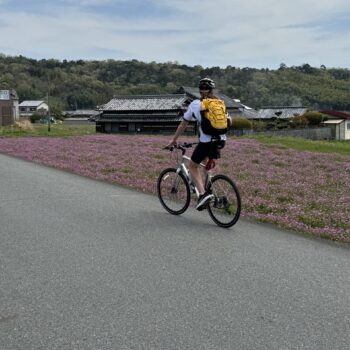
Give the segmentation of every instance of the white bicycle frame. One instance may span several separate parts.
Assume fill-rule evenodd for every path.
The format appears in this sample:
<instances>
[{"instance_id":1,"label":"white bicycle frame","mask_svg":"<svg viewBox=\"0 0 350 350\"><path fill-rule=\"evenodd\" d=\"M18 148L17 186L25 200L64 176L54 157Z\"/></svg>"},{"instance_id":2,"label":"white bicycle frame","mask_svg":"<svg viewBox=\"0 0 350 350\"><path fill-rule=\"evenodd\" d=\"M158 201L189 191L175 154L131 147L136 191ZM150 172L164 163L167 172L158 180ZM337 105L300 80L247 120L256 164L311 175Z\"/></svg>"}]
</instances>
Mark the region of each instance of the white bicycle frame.
<instances>
[{"instance_id":1,"label":"white bicycle frame","mask_svg":"<svg viewBox=\"0 0 350 350\"><path fill-rule=\"evenodd\" d=\"M185 162L186 160L190 162L191 158L185 155L182 155L180 161L179 161L176 173L177 175L181 172L185 177L190 187L191 192L195 193L195 194L199 199L200 194L196 186L192 180L191 177L189 170L186 165ZM205 187L206 187L212 176L209 171L208 172L205 168L206 164L200 163L200 166L202 166L206 172L206 176Z\"/></svg>"}]
</instances>

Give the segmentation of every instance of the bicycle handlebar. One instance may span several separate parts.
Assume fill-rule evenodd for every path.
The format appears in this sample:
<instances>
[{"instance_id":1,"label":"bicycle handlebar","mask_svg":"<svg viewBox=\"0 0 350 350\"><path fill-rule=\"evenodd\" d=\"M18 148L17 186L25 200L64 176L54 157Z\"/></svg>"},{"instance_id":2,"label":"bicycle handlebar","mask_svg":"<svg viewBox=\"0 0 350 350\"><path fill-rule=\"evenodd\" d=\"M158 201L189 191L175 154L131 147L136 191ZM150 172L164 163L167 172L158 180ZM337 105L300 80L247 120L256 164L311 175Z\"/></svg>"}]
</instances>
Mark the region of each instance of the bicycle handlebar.
<instances>
[{"instance_id":1,"label":"bicycle handlebar","mask_svg":"<svg viewBox=\"0 0 350 350\"><path fill-rule=\"evenodd\" d=\"M198 142L190 143L186 143L186 142L184 143L180 143L170 147L165 147L163 148L171 151L171 152L175 149L180 149L182 152L182 154L185 154L187 148L191 148L194 145L198 144Z\"/></svg>"}]
</instances>

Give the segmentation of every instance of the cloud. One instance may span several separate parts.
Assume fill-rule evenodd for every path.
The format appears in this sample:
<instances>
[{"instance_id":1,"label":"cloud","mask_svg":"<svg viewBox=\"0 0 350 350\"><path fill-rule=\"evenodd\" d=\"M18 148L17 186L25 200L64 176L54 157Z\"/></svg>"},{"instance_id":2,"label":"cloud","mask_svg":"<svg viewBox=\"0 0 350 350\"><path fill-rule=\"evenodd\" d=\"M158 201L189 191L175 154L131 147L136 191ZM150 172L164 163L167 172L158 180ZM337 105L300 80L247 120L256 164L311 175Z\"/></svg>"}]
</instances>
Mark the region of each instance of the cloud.
<instances>
[{"instance_id":1,"label":"cloud","mask_svg":"<svg viewBox=\"0 0 350 350\"><path fill-rule=\"evenodd\" d=\"M20 6L13 2L0 0L3 5L0 15L1 30L0 51L6 54L21 54L36 58L81 59L134 59L159 62L174 61L191 65L214 66L266 67L277 68L282 61L288 65L298 65L303 64L350 67L350 2L343 0L296 0L292 2L284 0L265 0L261 2L257 0L201 0L169 0L162 2L155 0L79 0L71 1L65 0L49 1L31 0Z\"/></svg>"}]
</instances>

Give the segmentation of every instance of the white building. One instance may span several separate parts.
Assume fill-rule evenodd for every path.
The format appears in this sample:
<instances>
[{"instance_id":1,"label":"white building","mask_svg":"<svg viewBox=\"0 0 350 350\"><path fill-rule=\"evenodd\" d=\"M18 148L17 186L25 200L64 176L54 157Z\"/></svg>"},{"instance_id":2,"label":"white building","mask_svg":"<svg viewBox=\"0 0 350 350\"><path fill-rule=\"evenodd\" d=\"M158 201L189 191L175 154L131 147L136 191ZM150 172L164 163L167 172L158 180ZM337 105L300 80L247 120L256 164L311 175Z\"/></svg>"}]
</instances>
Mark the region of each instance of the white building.
<instances>
[{"instance_id":1,"label":"white building","mask_svg":"<svg viewBox=\"0 0 350 350\"><path fill-rule=\"evenodd\" d=\"M40 100L39 101L35 100L31 100L29 101L25 101L21 102L19 106L20 114L21 117L29 117L33 115L34 113L38 113L43 115L43 116L48 114L49 108L47 104L44 101Z\"/></svg>"},{"instance_id":2,"label":"white building","mask_svg":"<svg viewBox=\"0 0 350 350\"><path fill-rule=\"evenodd\" d=\"M350 118L349 120L339 119L332 119L324 122L322 122L326 125L332 127L335 140L350 140Z\"/></svg>"},{"instance_id":3,"label":"white building","mask_svg":"<svg viewBox=\"0 0 350 350\"><path fill-rule=\"evenodd\" d=\"M349 112L341 111L320 111L323 113L328 115L330 119L322 123L332 128L332 132L334 139L339 140L350 140L350 114Z\"/></svg>"}]
</instances>

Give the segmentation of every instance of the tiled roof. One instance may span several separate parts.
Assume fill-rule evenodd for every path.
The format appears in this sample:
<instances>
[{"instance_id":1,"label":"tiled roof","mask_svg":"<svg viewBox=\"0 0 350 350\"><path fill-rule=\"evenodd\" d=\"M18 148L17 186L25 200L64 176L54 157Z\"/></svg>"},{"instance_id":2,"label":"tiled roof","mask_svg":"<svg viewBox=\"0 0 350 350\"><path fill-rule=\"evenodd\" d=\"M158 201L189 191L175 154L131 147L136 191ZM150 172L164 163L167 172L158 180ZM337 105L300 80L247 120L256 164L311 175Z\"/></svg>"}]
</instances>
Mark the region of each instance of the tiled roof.
<instances>
[{"instance_id":1,"label":"tiled roof","mask_svg":"<svg viewBox=\"0 0 350 350\"><path fill-rule=\"evenodd\" d=\"M258 112L256 110L249 108L250 109L244 108L240 108L238 112L233 114L234 115L238 115L236 116L241 117L249 119L257 119L258 117Z\"/></svg>"},{"instance_id":2,"label":"tiled roof","mask_svg":"<svg viewBox=\"0 0 350 350\"><path fill-rule=\"evenodd\" d=\"M264 108L259 110L257 114L257 118L262 119L267 119L276 118L285 119L290 118L296 115L303 115L307 110L307 108L303 107L272 107L270 108Z\"/></svg>"},{"instance_id":3,"label":"tiled roof","mask_svg":"<svg viewBox=\"0 0 350 350\"><path fill-rule=\"evenodd\" d=\"M40 101L28 100L29 101L25 101L21 102L19 106L22 107L37 107L43 103L45 102L41 100Z\"/></svg>"},{"instance_id":4,"label":"tiled roof","mask_svg":"<svg viewBox=\"0 0 350 350\"><path fill-rule=\"evenodd\" d=\"M199 93L199 92L198 88L189 87L185 86L184 86L179 89L179 92L184 93L195 99L200 99L201 97Z\"/></svg>"},{"instance_id":5,"label":"tiled roof","mask_svg":"<svg viewBox=\"0 0 350 350\"><path fill-rule=\"evenodd\" d=\"M110 101L106 105L100 106L100 110L107 111L147 111L170 110L180 110L187 99L185 95L173 94L175 95L145 95L123 96L116 96Z\"/></svg>"},{"instance_id":6,"label":"tiled roof","mask_svg":"<svg viewBox=\"0 0 350 350\"><path fill-rule=\"evenodd\" d=\"M321 110L320 112L324 114L326 114L330 116L341 118L349 120L350 118L350 112L345 111L327 110Z\"/></svg>"},{"instance_id":7,"label":"tiled roof","mask_svg":"<svg viewBox=\"0 0 350 350\"><path fill-rule=\"evenodd\" d=\"M65 111L64 114L69 117L84 116L95 116L99 114L101 112L94 110L73 110L71 111Z\"/></svg>"}]
</instances>

